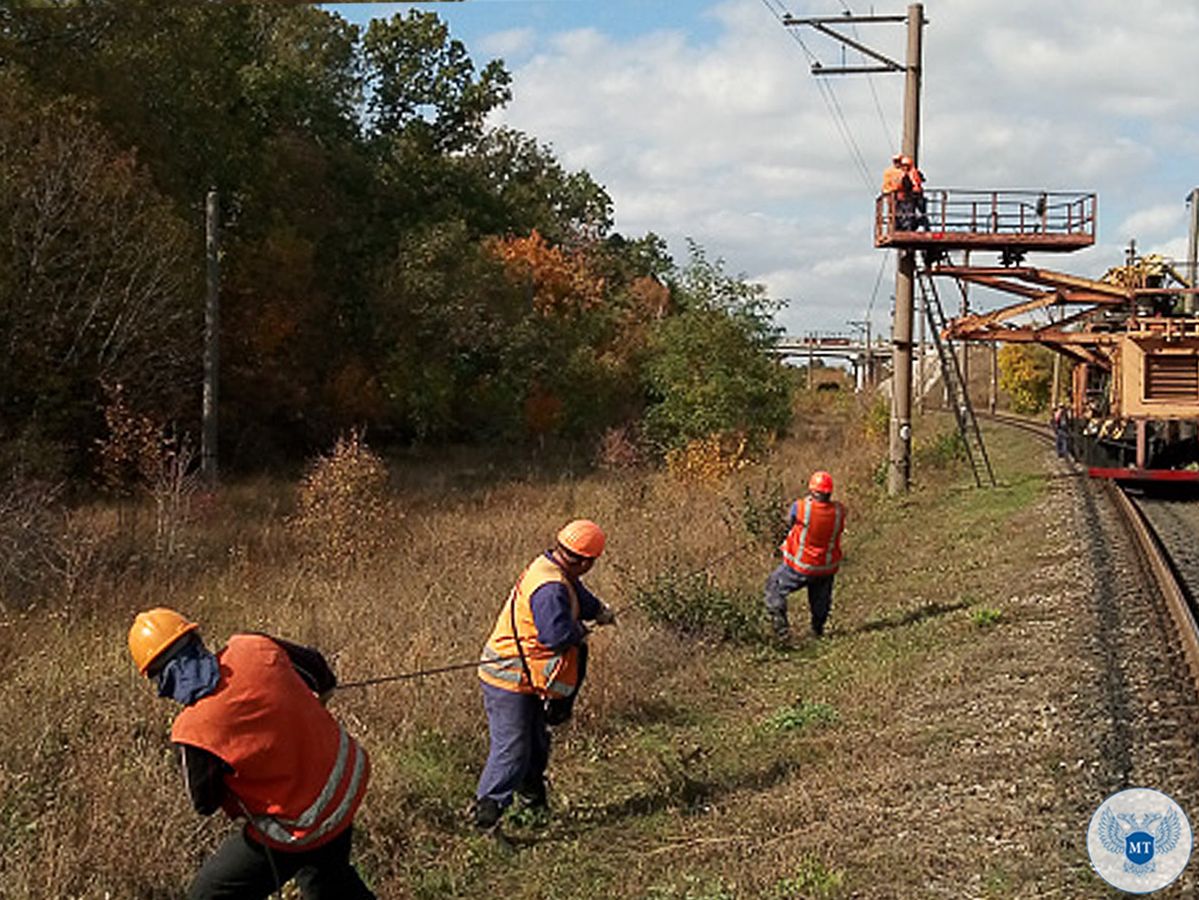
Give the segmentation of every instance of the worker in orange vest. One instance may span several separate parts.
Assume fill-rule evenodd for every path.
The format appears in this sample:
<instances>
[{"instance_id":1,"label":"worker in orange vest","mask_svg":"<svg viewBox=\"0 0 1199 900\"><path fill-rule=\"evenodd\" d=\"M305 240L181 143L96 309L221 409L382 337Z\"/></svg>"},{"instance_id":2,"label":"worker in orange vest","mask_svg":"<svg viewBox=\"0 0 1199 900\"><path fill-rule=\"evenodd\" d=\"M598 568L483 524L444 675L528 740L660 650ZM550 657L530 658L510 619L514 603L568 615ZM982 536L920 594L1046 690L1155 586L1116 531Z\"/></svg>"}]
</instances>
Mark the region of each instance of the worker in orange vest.
<instances>
[{"instance_id":1,"label":"worker in orange vest","mask_svg":"<svg viewBox=\"0 0 1199 900\"><path fill-rule=\"evenodd\" d=\"M902 195L902 182L904 174L901 164L902 154L895 154L892 158L891 165L884 170L881 190L886 208L886 214L890 219L895 230L900 230L897 220L898 205Z\"/></svg>"},{"instance_id":2,"label":"worker in orange vest","mask_svg":"<svg viewBox=\"0 0 1199 900\"><path fill-rule=\"evenodd\" d=\"M246 825L229 836L200 869L188 892L188 898L266 898L295 877L304 900L374 898L350 863L353 818L363 799L371 771L366 753L324 707L338 681L319 651L260 634L237 634L215 655L206 648L194 624L172 609L156 608L138 614L128 634L129 651L139 671L157 684L158 693L183 705L171 728L171 740L180 750L185 784L197 813L208 816L221 807L233 818L246 818Z\"/></svg>"},{"instance_id":3,"label":"worker in orange vest","mask_svg":"<svg viewBox=\"0 0 1199 900\"><path fill-rule=\"evenodd\" d=\"M499 613L492 633L484 648L478 670L489 727L490 743L489 755L477 787L473 811L474 824L481 830L495 831L503 812L517 795L526 807L539 811L547 809L546 771L550 746L549 726L564 723L570 716L586 672L587 653L585 620L601 625L615 623L615 612L585 588L580 581L604 550L607 538L599 526L586 518L569 522L558 532L554 547L535 558L521 573Z\"/></svg>"},{"instance_id":4,"label":"worker in orange vest","mask_svg":"<svg viewBox=\"0 0 1199 900\"><path fill-rule=\"evenodd\" d=\"M903 157L901 154L895 154L892 158L891 165L884 170L882 182L882 194L891 194L900 190L904 172L901 165Z\"/></svg>"},{"instance_id":5,"label":"worker in orange vest","mask_svg":"<svg viewBox=\"0 0 1199 900\"><path fill-rule=\"evenodd\" d=\"M807 496L794 501L790 510L790 529L780 548L784 560L766 580L765 603L776 638L784 644L790 639L787 603L788 595L801 588L807 587L812 633L817 637L822 636L831 607L834 581L842 556L840 543L845 521L845 507L832 499L833 478L827 471L817 471L810 476Z\"/></svg>"},{"instance_id":6,"label":"worker in orange vest","mask_svg":"<svg viewBox=\"0 0 1199 900\"><path fill-rule=\"evenodd\" d=\"M923 187L923 174L915 165L911 157L905 155L901 157L899 165L902 173L900 190L901 206L901 216L907 224L907 228L900 226L902 230L928 229L927 207Z\"/></svg>"}]
</instances>

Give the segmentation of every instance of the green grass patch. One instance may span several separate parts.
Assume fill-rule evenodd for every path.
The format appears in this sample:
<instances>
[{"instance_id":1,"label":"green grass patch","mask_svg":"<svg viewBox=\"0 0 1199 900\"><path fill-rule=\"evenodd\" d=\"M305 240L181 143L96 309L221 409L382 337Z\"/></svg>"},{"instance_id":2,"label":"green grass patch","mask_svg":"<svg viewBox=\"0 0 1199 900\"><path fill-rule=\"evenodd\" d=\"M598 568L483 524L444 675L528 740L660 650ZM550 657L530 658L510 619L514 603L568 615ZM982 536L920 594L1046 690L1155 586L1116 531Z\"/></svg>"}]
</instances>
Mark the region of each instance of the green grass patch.
<instances>
[{"instance_id":1,"label":"green grass patch","mask_svg":"<svg viewBox=\"0 0 1199 900\"><path fill-rule=\"evenodd\" d=\"M776 711L764 721L763 726L767 731L784 732L806 730L834 724L840 719L836 709L830 705L818 702L800 699L793 705Z\"/></svg>"},{"instance_id":2,"label":"green grass patch","mask_svg":"<svg viewBox=\"0 0 1199 900\"><path fill-rule=\"evenodd\" d=\"M989 628L998 624L1002 617L1002 610L997 608L984 606L973 609L970 613L970 620L975 627L984 628Z\"/></svg>"},{"instance_id":3,"label":"green grass patch","mask_svg":"<svg viewBox=\"0 0 1199 900\"><path fill-rule=\"evenodd\" d=\"M845 887L845 876L842 871L828 867L816 857L806 856L801 860L798 870L792 875L781 880L774 886L769 895L772 900L826 900L843 896Z\"/></svg>"}]
</instances>

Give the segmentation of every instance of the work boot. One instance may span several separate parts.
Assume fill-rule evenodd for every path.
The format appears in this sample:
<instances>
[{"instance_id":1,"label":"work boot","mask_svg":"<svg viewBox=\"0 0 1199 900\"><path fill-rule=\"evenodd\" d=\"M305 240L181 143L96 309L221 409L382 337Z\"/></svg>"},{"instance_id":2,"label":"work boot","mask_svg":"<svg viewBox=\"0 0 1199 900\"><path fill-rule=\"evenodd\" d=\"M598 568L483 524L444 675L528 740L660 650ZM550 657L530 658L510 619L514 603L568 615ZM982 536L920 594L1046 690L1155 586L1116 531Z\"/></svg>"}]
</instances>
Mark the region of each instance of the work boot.
<instances>
[{"instance_id":1,"label":"work boot","mask_svg":"<svg viewBox=\"0 0 1199 900\"><path fill-rule=\"evenodd\" d=\"M503 810L493 798L484 797L476 799L472 811L474 826L481 831L493 831L497 826Z\"/></svg>"},{"instance_id":2,"label":"work boot","mask_svg":"<svg viewBox=\"0 0 1199 900\"><path fill-rule=\"evenodd\" d=\"M788 620L786 614L781 612L770 612L771 625L775 640L780 646L787 646L790 642L790 633Z\"/></svg>"},{"instance_id":3,"label":"work boot","mask_svg":"<svg viewBox=\"0 0 1199 900\"><path fill-rule=\"evenodd\" d=\"M516 791L516 795L524 807L533 810L548 810L546 782L542 777L522 784Z\"/></svg>"}]
</instances>

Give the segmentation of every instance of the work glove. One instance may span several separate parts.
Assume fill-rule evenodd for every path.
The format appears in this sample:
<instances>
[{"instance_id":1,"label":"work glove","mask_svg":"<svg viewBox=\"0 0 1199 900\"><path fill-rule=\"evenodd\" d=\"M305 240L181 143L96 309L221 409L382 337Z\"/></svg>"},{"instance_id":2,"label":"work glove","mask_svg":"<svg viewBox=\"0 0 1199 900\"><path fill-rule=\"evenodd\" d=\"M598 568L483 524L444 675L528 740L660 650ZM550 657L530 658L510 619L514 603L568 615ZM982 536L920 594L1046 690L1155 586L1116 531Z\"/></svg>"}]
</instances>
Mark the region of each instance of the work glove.
<instances>
[{"instance_id":1,"label":"work glove","mask_svg":"<svg viewBox=\"0 0 1199 900\"><path fill-rule=\"evenodd\" d=\"M601 604L600 609L596 615L594 620L597 625L614 625L616 622L616 614L614 610L606 604Z\"/></svg>"}]
</instances>

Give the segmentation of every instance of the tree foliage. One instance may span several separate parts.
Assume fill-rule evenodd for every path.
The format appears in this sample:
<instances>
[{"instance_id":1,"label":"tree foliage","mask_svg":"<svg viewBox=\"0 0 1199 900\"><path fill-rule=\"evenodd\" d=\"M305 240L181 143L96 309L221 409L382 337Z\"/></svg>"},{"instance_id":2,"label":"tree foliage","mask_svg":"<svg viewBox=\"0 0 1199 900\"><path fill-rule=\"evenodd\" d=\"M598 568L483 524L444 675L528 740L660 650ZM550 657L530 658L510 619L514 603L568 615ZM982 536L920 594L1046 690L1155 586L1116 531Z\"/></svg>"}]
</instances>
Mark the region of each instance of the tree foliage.
<instances>
[{"instance_id":1,"label":"tree foliage","mask_svg":"<svg viewBox=\"0 0 1199 900\"><path fill-rule=\"evenodd\" d=\"M31 1L8 4L0 17L1 213L0 323L10 351L1 372L3 438L38 429L71 444L80 460L94 443L104 391L119 383L131 411L196 432L203 281L203 198L215 186L222 201L222 466L260 466L277 457L308 456L354 426L368 426L375 441L530 440L597 437L612 427L645 430L663 449L707 430L765 432L785 422L781 375L766 356L770 310L760 289L728 276L699 252L679 271L658 236L626 237L612 232L612 198L586 171L568 172L537 138L487 121L511 96L511 77L499 60L478 67L436 14L413 10L360 28L317 6L96 0L48 5Z\"/></svg>"},{"instance_id":2,"label":"tree foliage","mask_svg":"<svg viewBox=\"0 0 1199 900\"><path fill-rule=\"evenodd\" d=\"M1012 396L1014 411L1028 414L1042 412L1047 408L1051 388L1052 368L1052 353L1047 348L1028 344L1006 344L999 349L998 360L1000 387Z\"/></svg>"}]
</instances>

